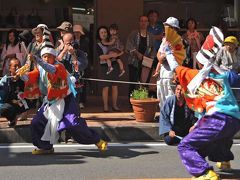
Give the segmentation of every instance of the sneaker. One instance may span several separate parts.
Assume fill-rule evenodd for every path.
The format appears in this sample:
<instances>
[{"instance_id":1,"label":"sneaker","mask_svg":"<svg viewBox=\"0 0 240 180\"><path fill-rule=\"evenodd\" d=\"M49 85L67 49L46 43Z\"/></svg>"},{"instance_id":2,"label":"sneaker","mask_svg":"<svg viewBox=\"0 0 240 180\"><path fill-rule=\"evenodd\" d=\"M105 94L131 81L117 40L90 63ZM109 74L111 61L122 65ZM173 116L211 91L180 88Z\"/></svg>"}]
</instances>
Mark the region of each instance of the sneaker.
<instances>
[{"instance_id":1,"label":"sneaker","mask_svg":"<svg viewBox=\"0 0 240 180\"><path fill-rule=\"evenodd\" d=\"M113 67L110 67L107 72L106 74L108 75L109 74L113 71Z\"/></svg>"},{"instance_id":2,"label":"sneaker","mask_svg":"<svg viewBox=\"0 0 240 180\"><path fill-rule=\"evenodd\" d=\"M108 142L107 144L107 142L101 139L100 140L96 145L100 151L106 151L107 149Z\"/></svg>"},{"instance_id":3,"label":"sneaker","mask_svg":"<svg viewBox=\"0 0 240 180\"><path fill-rule=\"evenodd\" d=\"M54 153L54 148L48 150L40 149L34 149L32 152L33 155L37 155L50 154Z\"/></svg>"},{"instance_id":4,"label":"sneaker","mask_svg":"<svg viewBox=\"0 0 240 180\"><path fill-rule=\"evenodd\" d=\"M217 162L216 165L217 168L224 171L231 170L231 166L230 161L225 161L221 162Z\"/></svg>"},{"instance_id":5,"label":"sneaker","mask_svg":"<svg viewBox=\"0 0 240 180\"><path fill-rule=\"evenodd\" d=\"M123 69L119 75L120 78L125 72L125 69L124 71Z\"/></svg>"},{"instance_id":6,"label":"sneaker","mask_svg":"<svg viewBox=\"0 0 240 180\"><path fill-rule=\"evenodd\" d=\"M85 108L83 103L80 103L79 105L80 109L84 109Z\"/></svg>"},{"instance_id":7,"label":"sneaker","mask_svg":"<svg viewBox=\"0 0 240 180\"><path fill-rule=\"evenodd\" d=\"M213 170L209 170L208 172L207 170L207 173L201 176L197 177L193 177L192 180L220 180L220 179L219 175L214 172Z\"/></svg>"}]
</instances>

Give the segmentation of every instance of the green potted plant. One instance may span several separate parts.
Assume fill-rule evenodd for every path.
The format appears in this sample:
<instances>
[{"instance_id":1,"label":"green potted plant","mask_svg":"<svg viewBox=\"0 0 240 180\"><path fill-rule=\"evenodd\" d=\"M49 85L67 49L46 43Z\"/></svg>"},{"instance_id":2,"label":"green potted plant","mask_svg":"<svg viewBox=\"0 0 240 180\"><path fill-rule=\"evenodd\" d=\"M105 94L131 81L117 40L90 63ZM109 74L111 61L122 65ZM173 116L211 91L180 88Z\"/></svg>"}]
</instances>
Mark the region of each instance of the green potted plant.
<instances>
[{"instance_id":1,"label":"green potted plant","mask_svg":"<svg viewBox=\"0 0 240 180\"><path fill-rule=\"evenodd\" d=\"M154 121L155 114L157 109L157 105L159 104L159 100L158 99L149 97L148 91L146 88L140 87L139 89L135 89L130 96L130 100L135 116L136 121L143 122L150 122Z\"/></svg>"}]
</instances>

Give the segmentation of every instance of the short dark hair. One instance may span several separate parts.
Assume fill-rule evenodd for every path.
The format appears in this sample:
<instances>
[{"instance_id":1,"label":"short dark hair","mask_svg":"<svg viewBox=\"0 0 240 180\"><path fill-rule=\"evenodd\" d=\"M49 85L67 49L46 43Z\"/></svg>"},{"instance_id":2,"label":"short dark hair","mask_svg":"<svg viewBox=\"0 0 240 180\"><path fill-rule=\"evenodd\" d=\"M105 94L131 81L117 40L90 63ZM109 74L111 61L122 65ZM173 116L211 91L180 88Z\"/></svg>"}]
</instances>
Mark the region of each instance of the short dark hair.
<instances>
[{"instance_id":1,"label":"short dark hair","mask_svg":"<svg viewBox=\"0 0 240 180\"><path fill-rule=\"evenodd\" d=\"M186 28L188 28L188 25L189 21L193 21L195 25L195 29L197 29L197 21L193 18L191 17L187 19L186 24Z\"/></svg>"},{"instance_id":2,"label":"short dark hair","mask_svg":"<svg viewBox=\"0 0 240 180\"><path fill-rule=\"evenodd\" d=\"M10 68L12 61L18 61L18 62L21 67L21 63L19 59L15 57L11 58L10 57L9 64L9 68Z\"/></svg>"},{"instance_id":3,"label":"short dark hair","mask_svg":"<svg viewBox=\"0 0 240 180\"><path fill-rule=\"evenodd\" d=\"M117 30L118 30L118 25L115 23L111 24L109 27L109 31L110 29Z\"/></svg>"},{"instance_id":4,"label":"short dark hair","mask_svg":"<svg viewBox=\"0 0 240 180\"><path fill-rule=\"evenodd\" d=\"M150 14L156 13L157 15L158 16L159 16L159 12L157 10L151 9L153 10L149 10L147 14L148 17Z\"/></svg>"}]
</instances>

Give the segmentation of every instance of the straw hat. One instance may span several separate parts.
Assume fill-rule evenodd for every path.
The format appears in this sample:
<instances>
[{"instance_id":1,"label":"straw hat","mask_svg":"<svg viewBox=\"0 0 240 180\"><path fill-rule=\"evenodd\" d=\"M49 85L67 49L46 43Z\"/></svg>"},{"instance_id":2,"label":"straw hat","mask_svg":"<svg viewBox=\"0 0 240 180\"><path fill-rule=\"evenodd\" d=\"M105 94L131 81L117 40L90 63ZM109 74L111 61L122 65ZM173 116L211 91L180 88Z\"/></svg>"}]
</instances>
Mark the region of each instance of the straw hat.
<instances>
[{"instance_id":1,"label":"straw hat","mask_svg":"<svg viewBox=\"0 0 240 180\"><path fill-rule=\"evenodd\" d=\"M64 21L64 23L63 21L61 25L56 28L59 30L66 31L67 32L71 32L72 30L72 24L70 22Z\"/></svg>"}]
</instances>

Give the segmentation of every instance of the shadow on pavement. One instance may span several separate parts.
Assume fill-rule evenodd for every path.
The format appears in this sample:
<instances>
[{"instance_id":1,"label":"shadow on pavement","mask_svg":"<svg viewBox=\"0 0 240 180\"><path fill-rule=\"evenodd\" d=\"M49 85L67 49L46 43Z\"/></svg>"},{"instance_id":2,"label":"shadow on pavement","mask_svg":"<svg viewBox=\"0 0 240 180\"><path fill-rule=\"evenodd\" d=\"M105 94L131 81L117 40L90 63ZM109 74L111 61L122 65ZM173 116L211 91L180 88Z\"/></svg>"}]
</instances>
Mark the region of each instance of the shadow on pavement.
<instances>
[{"instance_id":1,"label":"shadow on pavement","mask_svg":"<svg viewBox=\"0 0 240 180\"><path fill-rule=\"evenodd\" d=\"M134 158L138 156L153 154L157 154L160 152L156 151L146 151L142 152L138 149L143 149L149 148L146 146L147 147L142 146L138 147L134 146L136 147L130 147L132 148L126 147L109 147L109 148L106 152L102 152L101 155L98 154L92 151L89 151L89 149L86 149L86 151L82 152L81 151L81 155L89 157L100 158L117 157L121 159L127 159ZM139 150L135 150L133 149L137 149ZM80 149L83 150L85 149Z\"/></svg>"},{"instance_id":2,"label":"shadow on pavement","mask_svg":"<svg viewBox=\"0 0 240 180\"><path fill-rule=\"evenodd\" d=\"M222 179L235 179L240 180L240 169L233 169L227 172L219 171L218 173Z\"/></svg>"},{"instance_id":3,"label":"shadow on pavement","mask_svg":"<svg viewBox=\"0 0 240 180\"><path fill-rule=\"evenodd\" d=\"M1 159L0 166L34 166L45 165L64 164L79 164L84 163L86 162L82 159L86 158L80 154L82 153L77 152L73 152L59 153L57 152L53 154L49 155L32 155L31 152L32 149L28 151L30 152L18 152L20 153L12 152L8 153L1 150L1 154L6 154L4 158L3 156Z\"/></svg>"},{"instance_id":4,"label":"shadow on pavement","mask_svg":"<svg viewBox=\"0 0 240 180\"><path fill-rule=\"evenodd\" d=\"M0 166L37 166L41 165L62 164L79 164L86 163L85 158L87 157L100 158L117 157L121 159L126 159L133 158L139 156L151 154L156 154L160 152L154 151L148 151L144 150L144 152L141 152L141 148L145 149L149 147L136 147L132 148L124 147L111 147L105 152L100 152L96 149L78 149L74 152L58 152L58 148L55 149L55 153L50 155L32 155L31 152L32 149L29 149L29 152L11 152L10 153L8 149L2 149L1 152L2 156L4 154L6 155L1 157ZM139 150L134 150L134 148L136 148Z\"/></svg>"}]
</instances>

